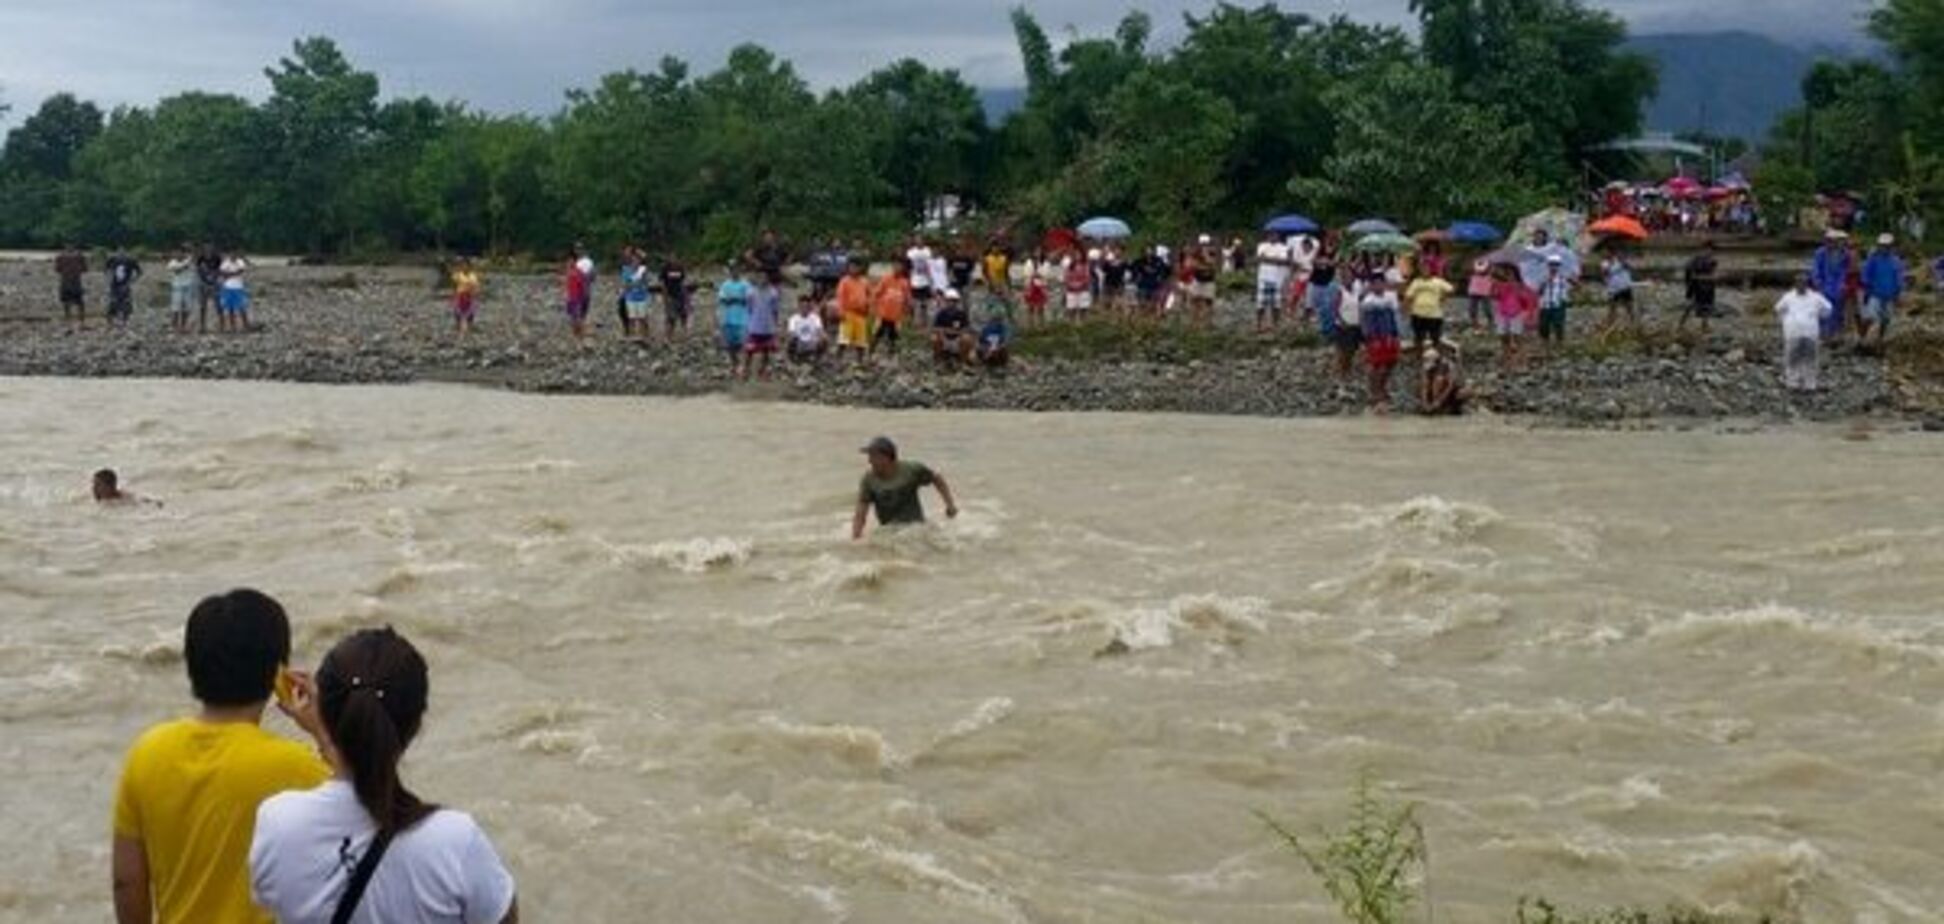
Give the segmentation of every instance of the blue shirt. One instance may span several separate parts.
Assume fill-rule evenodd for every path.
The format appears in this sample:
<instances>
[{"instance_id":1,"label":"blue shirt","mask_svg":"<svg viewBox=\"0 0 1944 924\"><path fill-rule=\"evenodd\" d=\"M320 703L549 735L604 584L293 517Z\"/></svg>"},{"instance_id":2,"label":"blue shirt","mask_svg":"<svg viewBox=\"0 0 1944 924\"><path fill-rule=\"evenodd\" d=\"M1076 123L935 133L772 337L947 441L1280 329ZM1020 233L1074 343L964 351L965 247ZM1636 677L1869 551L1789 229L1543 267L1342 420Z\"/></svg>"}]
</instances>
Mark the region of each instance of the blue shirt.
<instances>
[{"instance_id":1,"label":"blue shirt","mask_svg":"<svg viewBox=\"0 0 1944 924\"><path fill-rule=\"evenodd\" d=\"M747 332L753 336L776 336L782 300L781 291L774 286L766 285L754 290L749 301Z\"/></svg>"},{"instance_id":2,"label":"blue shirt","mask_svg":"<svg viewBox=\"0 0 1944 924\"><path fill-rule=\"evenodd\" d=\"M622 269L621 279L626 300L630 302L646 302L650 299L649 274L646 265L636 265Z\"/></svg>"},{"instance_id":3,"label":"blue shirt","mask_svg":"<svg viewBox=\"0 0 1944 924\"><path fill-rule=\"evenodd\" d=\"M717 296L720 312L720 323L726 327L746 327L749 319L749 304L752 288L746 281L731 279L722 283L718 289Z\"/></svg>"},{"instance_id":4,"label":"blue shirt","mask_svg":"<svg viewBox=\"0 0 1944 924\"><path fill-rule=\"evenodd\" d=\"M1862 268L1862 283L1868 296L1883 301L1894 301L1903 293L1905 270L1903 263L1895 253L1885 250L1872 252Z\"/></svg>"}]
</instances>

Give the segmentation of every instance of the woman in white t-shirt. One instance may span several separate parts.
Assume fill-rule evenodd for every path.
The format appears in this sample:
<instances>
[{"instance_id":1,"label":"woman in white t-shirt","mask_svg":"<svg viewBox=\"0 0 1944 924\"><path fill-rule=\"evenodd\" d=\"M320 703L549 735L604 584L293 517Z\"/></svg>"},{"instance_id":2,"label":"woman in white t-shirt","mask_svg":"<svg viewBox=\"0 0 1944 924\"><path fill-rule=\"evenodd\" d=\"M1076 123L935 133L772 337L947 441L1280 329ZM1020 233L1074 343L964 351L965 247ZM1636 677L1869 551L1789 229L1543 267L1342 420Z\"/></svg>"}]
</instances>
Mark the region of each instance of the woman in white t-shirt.
<instances>
[{"instance_id":1,"label":"woman in white t-shirt","mask_svg":"<svg viewBox=\"0 0 1944 924\"><path fill-rule=\"evenodd\" d=\"M314 679L293 673L293 709L314 714L320 747L335 771L335 778L314 790L281 793L260 805L249 857L253 899L284 924L323 924L337 920L377 924L518 924L514 882L482 830L468 814L424 803L398 779L398 763L420 727L430 689L425 661L406 639L387 628L361 631L343 640L326 656ZM363 878L362 892L353 888Z\"/></svg>"}]
</instances>

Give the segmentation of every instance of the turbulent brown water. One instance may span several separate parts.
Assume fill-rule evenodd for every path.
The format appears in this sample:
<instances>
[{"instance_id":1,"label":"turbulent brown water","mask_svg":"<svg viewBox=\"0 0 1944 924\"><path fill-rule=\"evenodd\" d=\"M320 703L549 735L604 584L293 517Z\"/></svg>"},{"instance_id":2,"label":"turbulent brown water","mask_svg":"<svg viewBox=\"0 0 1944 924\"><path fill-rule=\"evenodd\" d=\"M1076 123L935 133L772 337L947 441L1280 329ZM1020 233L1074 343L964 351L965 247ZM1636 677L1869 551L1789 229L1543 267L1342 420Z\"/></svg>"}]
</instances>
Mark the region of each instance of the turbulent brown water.
<instances>
[{"instance_id":1,"label":"turbulent brown water","mask_svg":"<svg viewBox=\"0 0 1944 924\"><path fill-rule=\"evenodd\" d=\"M106 920L108 803L121 751L141 727L189 708L178 648L182 618L202 593L258 585L290 604L307 664L350 627L393 622L433 661L434 711L407 771L422 793L478 814L511 864L534 920L742 922L1281 922L1332 919L1318 884L1250 816L1262 808L1304 827L1338 823L1360 768L1423 807L1438 921L1505 921L1521 893L1579 905L1686 902L1859 923L1935 920L1943 902L1944 500L1937 438L1815 429L1751 434L1529 432L1487 422L1286 422L1175 417L882 413L731 402L527 397L453 387L357 388L184 382L0 380L0 814L0 919L26 921ZM966 503L958 521L852 545L844 536L862 440L884 430L951 475ZM98 510L83 496L88 471L108 463L165 508Z\"/></svg>"}]
</instances>

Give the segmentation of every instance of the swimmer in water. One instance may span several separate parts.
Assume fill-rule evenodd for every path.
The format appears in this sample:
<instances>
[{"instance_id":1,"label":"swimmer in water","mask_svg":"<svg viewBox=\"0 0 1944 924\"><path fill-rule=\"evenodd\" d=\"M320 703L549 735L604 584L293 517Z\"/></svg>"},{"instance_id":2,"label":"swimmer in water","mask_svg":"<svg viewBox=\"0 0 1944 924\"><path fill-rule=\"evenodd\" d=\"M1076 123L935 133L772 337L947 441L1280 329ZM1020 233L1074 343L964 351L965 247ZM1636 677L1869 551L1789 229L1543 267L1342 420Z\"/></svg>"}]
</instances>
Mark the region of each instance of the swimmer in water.
<instances>
[{"instance_id":1,"label":"swimmer in water","mask_svg":"<svg viewBox=\"0 0 1944 924\"><path fill-rule=\"evenodd\" d=\"M92 481L92 497L98 504L113 505L145 504L155 506L162 506L159 501L148 499L120 489L116 472L111 469L101 469L94 473Z\"/></svg>"},{"instance_id":2,"label":"swimmer in water","mask_svg":"<svg viewBox=\"0 0 1944 924\"><path fill-rule=\"evenodd\" d=\"M935 487L946 506L946 517L955 518L959 512L951 489L943 476L921 463L899 461L897 446L889 438L879 436L861 450L868 457L869 469L862 478L852 531L854 541L863 537L869 515L874 508L880 526L925 522L924 513L920 498L920 489L927 485Z\"/></svg>"}]
</instances>

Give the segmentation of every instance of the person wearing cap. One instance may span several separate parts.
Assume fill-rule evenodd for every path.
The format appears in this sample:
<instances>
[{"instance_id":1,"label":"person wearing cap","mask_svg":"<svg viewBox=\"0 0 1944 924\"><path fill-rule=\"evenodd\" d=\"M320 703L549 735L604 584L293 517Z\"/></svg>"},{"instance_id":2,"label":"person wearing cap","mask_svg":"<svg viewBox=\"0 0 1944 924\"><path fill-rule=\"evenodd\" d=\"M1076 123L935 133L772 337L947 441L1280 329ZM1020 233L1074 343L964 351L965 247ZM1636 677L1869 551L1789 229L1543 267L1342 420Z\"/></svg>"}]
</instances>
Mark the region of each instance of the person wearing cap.
<instances>
[{"instance_id":1,"label":"person wearing cap","mask_svg":"<svg viewBox=\"0 0 1944 924\"><path fill-rule=\"evenodd\" d=\"M1880 345L1887 334L1894 310L1903 293L1906 267L1894 248L1895 240L1891 234L1883 234L1878 238L1876 247L1865 262L1862 269L1863 303L1856 322L1859 343L1868 343L1874 328L1876 342Z\"/></svg>"},{"instance_id":2,"label":"person wearing cap","mask_svg":"<svg viewBox=\"0 0 1944 924\"><path fill-rule=\"evenodd\" d=\"M975 345L969 315L963 306L962 293L956 289L947 289L943 296L943 304L932 320L931 341L935 360L942 362L955 361L965 366L970 366Z\"/></svg>"},{"instance_id":3,"label":"person wearing cap","mask_svg":"<svg viewBox=\"0 0 1944 924\"><path fill-rule=\"evenodd\" d=\"M1571 300L1573 279L1565 273L1563 257L1556 255L1546 257L1547 273L1538 290L1539 302L1539 319L1538 330L1542 351L1548 346L1563 343L1566 328L1567 312Z\"/></svg>"},{"instance_id":4,"label":"person wearing cap","mask_svg":"<svg viewBox=\"0 0 1944 924\"><path fill-rule=\"evenodd\" d=\"M1798 276L1794 287L1780 298L1773 309L1780 321L1784 340L1784 386L1791 391L1807 392L1816 390L1819 386L1820 344L1823 323L1834 312L1830 300L1811 287L1811 279L1806 273Z\"/></svg>"},{"instance_id":5,"label":"person wearing cap","mask_svg":"<svg viewBox=\"0 0 1944 924\"><path fill-rule=\"evenodd\" d=\"M945 504L947 518L956 518L958 510L952 491L942 475L922 463L901 461L897 445L889 437L879 436L861 449L868 459L868 469L862 477L852 527L853 540L863 538L869 517L874 511L880 527L924 523L925 517L920 495L921 487L933 486Z\"/></svg>"},{"instance_id":6,"label":"person wearing cap","mask_svg":"<svg viewBox=\"0 0 1944 924\"><path fill-rule=\"evenodd\" d=\"M1840 333L1844 326L1847 289L1850 276L1854 270L1854 255L1851 250L1847 233L1837 230L1829 230L1825 236L1825 241L1813 255L1809 273L1811 285L1826 298L1833 308L1831 315L1822 322L1823 339L1831 339Z\"/></svg>"}]
</instances>

